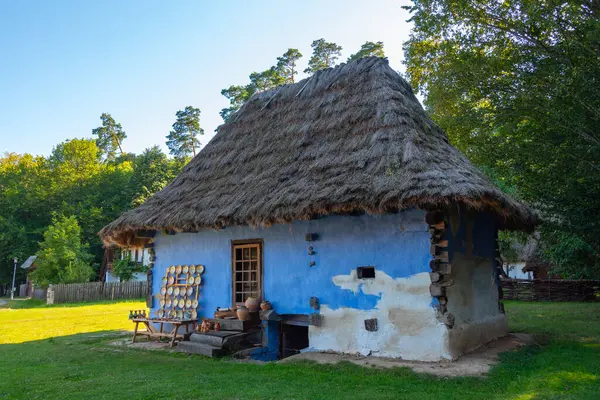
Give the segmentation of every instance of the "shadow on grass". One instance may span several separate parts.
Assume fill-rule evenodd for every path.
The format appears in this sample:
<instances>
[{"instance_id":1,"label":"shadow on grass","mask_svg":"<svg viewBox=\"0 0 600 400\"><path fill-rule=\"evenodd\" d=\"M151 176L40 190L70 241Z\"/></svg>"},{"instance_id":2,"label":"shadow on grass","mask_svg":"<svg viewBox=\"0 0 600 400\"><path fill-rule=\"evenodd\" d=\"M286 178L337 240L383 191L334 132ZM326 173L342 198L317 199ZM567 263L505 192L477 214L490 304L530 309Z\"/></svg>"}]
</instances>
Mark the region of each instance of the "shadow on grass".
<instances>
[{"instance_id":1,"label":"shadow on grass","mask_svg":"<svg viewBox=\"0 0 600 400\"><path fill-rule=\"evenodd\" d=\"M600 347L597 343L551 342L543 346L533 346L501 355L501 363L493 369L487 378L442 378L414 373L407 368L381 369L362 367L347 363L324 365L309 362L253 364L210 359L204 357L166 351L144 350L112 345L114 341L125 337L118 331L99 331L14 344L0 345L0 360L11 360L0 364L0 398L92 398L97 399L190 398L244 399L248 398L273 399L459 399L541 399L554 398L595 399L599 391Z\"/></svg>"}]
</instances>

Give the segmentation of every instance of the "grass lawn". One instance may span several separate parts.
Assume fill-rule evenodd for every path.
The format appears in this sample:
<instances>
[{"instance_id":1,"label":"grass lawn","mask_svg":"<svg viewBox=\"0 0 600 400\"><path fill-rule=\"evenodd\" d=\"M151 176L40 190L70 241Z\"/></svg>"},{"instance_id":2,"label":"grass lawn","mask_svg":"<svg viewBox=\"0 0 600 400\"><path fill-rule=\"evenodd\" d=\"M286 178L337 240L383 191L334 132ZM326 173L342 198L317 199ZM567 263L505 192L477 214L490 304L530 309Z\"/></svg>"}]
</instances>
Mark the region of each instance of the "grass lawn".
<instances>
[{"instance_id":1,"label":"grass lawn","mask_svg":"<svg viewBox=\"0 0 600 400\"><path fill-rule=\"evenodd\" d=\"M127 318L128 310L144 308L141 302L44 307L37 304L9 304L9 308L0 309L0 399L118 399L188 399L192 398L227 399L466 399L600 399L600 305L576 303L529 303L507 302L506 307L512 331L536 333L538 345L503 354L501 363L493 369L487 378L442 378L416 374L407 369L379 370L350 365L282 364L271 363L260 365L238 363L175 353L116 348L108 344L120 330L133 328Z\"/></svg>"}]
</instances>

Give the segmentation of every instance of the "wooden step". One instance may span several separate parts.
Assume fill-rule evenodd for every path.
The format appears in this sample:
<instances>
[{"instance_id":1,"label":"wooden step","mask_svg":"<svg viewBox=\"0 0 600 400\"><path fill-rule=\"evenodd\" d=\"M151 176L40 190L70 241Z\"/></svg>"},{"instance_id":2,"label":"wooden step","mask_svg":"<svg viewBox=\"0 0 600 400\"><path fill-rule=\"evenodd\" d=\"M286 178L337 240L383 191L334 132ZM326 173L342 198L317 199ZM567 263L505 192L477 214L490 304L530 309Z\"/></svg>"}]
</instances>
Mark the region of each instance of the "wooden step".
<instances>
[{"instance_id":1,"label":"wooden step","mask_svg":"<svg viewBox=\"0 0 600 400\"><path fill-rule=\"evenodd\" d=\"M189 341L179 342L177 346L177 350L181 352L204 355L210 357L216 358L225 356L228 353L227 350L214 346L208 344Z\"/></svg>"},{"instance_id":2,"label":"wooden step","mask_svg":"<svg viewBox=\"0 0 600 400\"><path fill-rule=\"evenodd\" d=\"M232 331L245 332L253 328L260 325L260 320L258 320L258 324L256 321L243 321L236 319L212 319L213 322L219 322L221 326L221 331Z\"/></svg>"},{"instance_id":3,"label":"wooden step","mask_svg":"<svg viewBox=\"0 0 600 400\"><path fill-rule=\"evenodd\" d=\"M190 341L212 345L213 346L222 347L226 339L231 336L242 334L237 331L220 331L218 332L212 331L207 333L193 333L190 337Z\"/></svg>"}]
</instances>

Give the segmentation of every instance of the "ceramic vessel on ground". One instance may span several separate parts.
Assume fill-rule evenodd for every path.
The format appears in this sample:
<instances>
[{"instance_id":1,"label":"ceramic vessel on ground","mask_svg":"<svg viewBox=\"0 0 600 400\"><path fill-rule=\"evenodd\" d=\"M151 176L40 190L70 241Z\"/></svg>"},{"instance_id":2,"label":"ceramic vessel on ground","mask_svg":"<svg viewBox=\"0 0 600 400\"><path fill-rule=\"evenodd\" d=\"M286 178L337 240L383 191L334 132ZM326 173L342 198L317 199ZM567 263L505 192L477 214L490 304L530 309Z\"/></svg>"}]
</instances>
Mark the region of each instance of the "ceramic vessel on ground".
<instances>
[{"instance_id":1,"label":"ceramic vessel on ground","mask_svg":"<svg viewBox=\"0 0 600 400\"><path fill-rule=\"evenodd\" d=\"M258 299L254 297L248 297L246 301L245 300L245 305L251 313L252 312L256 312L258 309L260 304Z\"/></svg>"},{"instance_id":2,"label":"ceramic vessel on ground","mask_svg":"<svg viewBox=\"0 0 600 400\"><path fill-rule=\"evenodd\" d=\"M266 311L271 310L272 308L272 306L270 302L265 300L260 305L261 310Z\"/></svg>"},{"instance_id":3,"label":"ceramic vessel on ground","mask_svg":"<svg viewBox=\"0 0 600 400\"><path fill-rule=\"evenodd\" d=\"M236 313L237 313L237 316L240 321L244 321L249 320L250 317L250 313L249 309L245 306L239 306Z\"/></svg>"}]
</instances>

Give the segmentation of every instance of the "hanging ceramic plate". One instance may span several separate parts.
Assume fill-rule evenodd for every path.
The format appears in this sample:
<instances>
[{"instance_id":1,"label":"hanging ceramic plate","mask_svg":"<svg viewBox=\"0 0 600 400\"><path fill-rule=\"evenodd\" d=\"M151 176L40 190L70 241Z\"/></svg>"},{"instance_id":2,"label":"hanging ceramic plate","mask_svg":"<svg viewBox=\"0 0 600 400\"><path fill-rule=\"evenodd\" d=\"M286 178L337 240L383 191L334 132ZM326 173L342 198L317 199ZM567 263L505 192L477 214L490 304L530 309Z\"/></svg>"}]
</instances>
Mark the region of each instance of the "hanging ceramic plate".
<instances>
[{"instance_id":1,"label":"hanging ceramic plate","mask_svg":"<svg viewBox=\"0 0 600 400\"><path fill-rule=\"evenodd\" d=\"M173 276L169 276L168 280L168 284L173 284L174 282L174 278Z\"/></svg>"},{"instance_id":2,"label":"hanging ceramic plate","mask_svg":"<svg viewBox=\"0 0 600 400\"><path fill-rule=\"evenodd\" d=\"M172 302L170 297L167 297L165 301L165 306L167 307L171 307Z\"/></svg>"},{"instance_id":3,"label":"hanging ceramic plate","mask_svg":"<svg viewBox=\"0 0 600 400\"><path fill-rule=\"evenodd\" d=\"M180 308L183 308L185 306L185 302L183 298L181 298L180 297L179 302L178 304Z\"/></svg>"},{"instance_id":4,"label":"hanging ceramic plate","mask_svg":"<svg viewBox=\"0 0 600 400\"><path fill-rule=\"evenodd\" d=\"M191 275L186 282L190 285L194 284L194 279Z\"/></svg>"},{"instance_id":5,"label":"hanging ceramic plate","mask_svg":"<svg viewBox=\"0 0 600 400\"><path fill-rule=\"evenodd\" d=\"M189 268L189 272L190 274L194 274L196 272L196 268L195 265L190 265Z\"/></svg>"},{"instance_id":6,"label":"hanging ceramic plate","mask_svg":"<svg viewBox=\"0 0 600 400\"><path fill-rule=\"evenodd\" d=\"M182 268L179 264L178 266L176 266L175 272L176 274L180 274L182 270Z\"/></svg>"},{"instance_id":7,"label":"hanging ceramic plate","mask_svg":"<svg viewBox=\"0 0 600 400\"><path fill-rule=\"evenodd\" d=\"M180 289L179 287L175 287L174 290L174 295L177 296L180 294Z\"/></svg>"},{"instance_id":8,"label":"hanging ceramic plate","mask_svg":"<svg viewBox=\"0 0 600 400\"><path fill-rule=\"evenodd\" d=\"M189 299L187 299L185 303L185 305L188 309L189 308L191 307L192 301Z\"/></svg>"},{"instance_id":9,"label":"hanging ceramic plate","mask_svg":"<svg viewBox=\"0 0 600 400\"><path fill-rule=\"evenodd\" d=\"M163 285L167 284L167 277L163 277L161 281Z\"/></svg>"},{"instance_id":10,"label":"hanging ceramic plate","mask_svg":"<svg viewBox=\"0 0 600 400\"><path fill-rule=\"evenodd\" d=\"M175 273L176 268L175 266L171 266L169 270L169 271L171 274Z\"/></svg>"},{"instance_id":11,"label":"hanging ceramic plate","mask_svg":"<svg viewBox=\"0 0 600 400\"><path fill-rule=\"evenodd\" d=\"M193 300L192 303L192 308L196 309L198 306L198 302L197 300Z\"/></svg>"},{"instance_id":12,"label":"hanging ceramic plate","mask_svg":"<svg viewBox=\"0 0 600 400\"><path fill-rule=\"evenodd\" d=\"M185 264L182 268L182 272L183 274L187 274L189 270L189 267L186 265Z\"/></svg>"},{"instance_id":13,"label":"hanging ceramic plate","mask_svg":"<svg viewBox=\"0 0 600 400\"><path fill-rule=\"evenodd\" d=\"M178 313L176 314L178 319L182 319L183 317L183 311L180 310L176 312Z\"/></svg>"},{"instance_id":14,"label":"hanging ceramic plate","mask_svg":"<svg viewBox=\"0 0 600 400\"><path fill-rule=\"evenodd\" d=\"M168 286L167 293L168 295L172 295L173 293L173 288L171 285L169 288Z\"/></svg>"},{"instance_id":15,"label":"hanging ceramic plate","mask_svg":"<svg viewBox=\"0 0 600 400\"><path fill-rule=\"evenodd\" d=\"M200 284L202 280L200 276L196 276L196 277L194 281L195 284L198 285Z\"/></svg>"},{"instance_id":16,"label":"hanging ceramic plate","mask_svg":"<svg viewBox=\"0 0 600 400\"><path fill-rule=\"evenodd\" d=\"M205 268L203 267L205 266L198 264L200 265L196 265L196 271L197 273L201 274L203 273Z\"/></svg>"},{"instance_id":17,"label":"hanging ceramic plate","mask_svg":"<svg viewBox=\"0 0 600 400\"><path fill-rule=\"evenodd\" d=\"M191 319L195 320L196 318L197 320L197 311L193 310L191 313Z\"/></svg>"},{"instance_id":18,"label":"hanging ceramic plate","mask_svg":"<svg viewBox=\"0 0 600 400\"><path fill-rule=\"evenodd\" d=\"M162 298L159 302L159 306L160 308L164 308L165 304L165 300L163 299Z\"/></svg>"},{"instance_id":19,"label":"hanging ceramic plate","mask_svg":"<svg viewBox=\"0 0 600 400\"><path fill-rule=\"evenodd\" d=\"M161 310L158 310L157 315L160 319L161 318L164 316L164 310L160 309Z\"/></svg>"},{"instance_id":20,"label":"hanging ceramic plate","mask_svg":"<svg viewBox=\"0 0 600 400\"><path fill-rule=\"evenodd\" d=\"M193 293L193 287L188 287L186 292L187 296L191 296Z\"/></svg>"},{"instance_id":21,"label":"hanging ceramic plate","mask_svg":"<svg viewBox=\"0 0 600 400\"><path fill-rule=\"evenodd\" d=\"M164 295L167 293L167 288L164 286L162 286L160 292L163 296Z\"/></svg>"}]
</instances>

